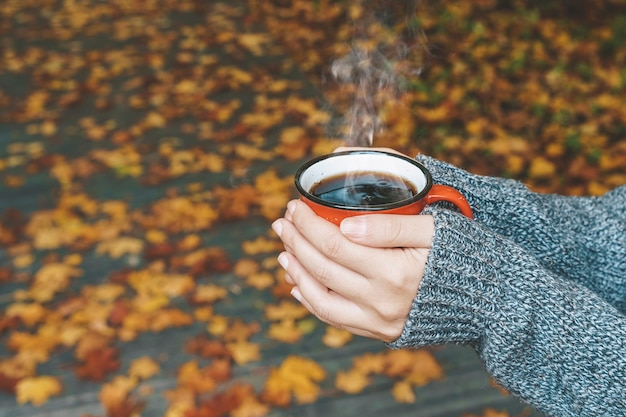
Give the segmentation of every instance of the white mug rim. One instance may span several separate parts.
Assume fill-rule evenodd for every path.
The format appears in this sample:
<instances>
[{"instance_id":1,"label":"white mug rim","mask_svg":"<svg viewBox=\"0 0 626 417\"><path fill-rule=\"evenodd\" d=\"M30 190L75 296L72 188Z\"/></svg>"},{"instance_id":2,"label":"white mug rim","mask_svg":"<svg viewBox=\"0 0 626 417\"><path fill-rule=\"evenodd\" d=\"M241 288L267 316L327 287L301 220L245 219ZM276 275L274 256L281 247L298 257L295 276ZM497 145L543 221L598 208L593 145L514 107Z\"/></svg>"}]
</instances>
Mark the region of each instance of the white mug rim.
<instances>
[{"instance_id":1,"label":"white mug rim","mask_svg":"<svg viewBox=\"0 0 626 417\"><path fill-rule=\"evenodd\" d=\"M416 160L403 155L390 152L375 150L354 150L333 153L319 156L310 160L301 166L296 172L294 180L297 189L300 194L312 202L328 207L337 209L353 211L380 211L393 209L406 206L414 203L424 198L429 192L432 187L433 181L430 172L420 163ZM318 197L312 194L302 185L301 180L310 167L329 158L334 158L357 154L365 154L396 158L410 164L421 172L424 182L421 186L406 178L405 179L413 184L418 190L416 194L410 198L395 202L368 206L362 206L346 205L329 202ZM375 167L370 171L376 171Z\"/></svg>"}]
</instances>

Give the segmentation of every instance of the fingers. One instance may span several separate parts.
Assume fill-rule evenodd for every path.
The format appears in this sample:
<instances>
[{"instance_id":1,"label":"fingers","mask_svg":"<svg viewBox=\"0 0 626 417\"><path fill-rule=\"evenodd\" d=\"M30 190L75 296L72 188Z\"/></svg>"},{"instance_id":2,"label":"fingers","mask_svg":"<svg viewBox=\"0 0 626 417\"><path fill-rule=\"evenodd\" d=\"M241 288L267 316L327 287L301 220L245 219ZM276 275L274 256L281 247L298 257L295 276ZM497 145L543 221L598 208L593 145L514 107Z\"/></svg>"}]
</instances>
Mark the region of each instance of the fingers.
<instances>
[{"instance_id":1,"label":"fingers","mask_svg":"<svg viewBox=\"0 0 626 417\"><path fill-rule=\"evenodd\" d=\"M314 275L325 283L337 274L349 271L354 275L366 277L381 275L388 271L387 266L380 264L380 249L361 244L355 243L342 234L339 228L333 224L316 215L306 204L295 199L288 204L288 209L291 221L304 241L294 238L294 234L286 234L282 241L293 248L293 253L309 271L317 271ZM354 291L353 285L360 284L356 282L349 282L346 289ZM345 294L335 287L330 287L334 290ZM333 261L331 266L324 259ZM294 239L294 244L290 243L290 239ZM294 245L299 244L298 249Z\"/></svg>"},{"instance_id":2,"label":"fingers","mask_svg":"<svg viewBox=\"0 0 626 417\"><path fill-rule=\"evenodd\" d=\"M432 216L424 215L394 215L378 214L351 217L342 221L340 228L342 234L354 242L372 247L381 247L391 248L395 247L430 248L434 233L434 221Z\"/></svg>"},{"instance_id":3,"label":"fingers","mask_svg":"<svg viewBox=\"0 0 626 417\"><path fill-rule=\"evenodd\" d=\"M320 284L315 278L311 276L299 262L297 258L284 251L279 257L279 261L287 273L288 278L294 286L291 293L301 304L322 321L338 328L344 329L354 334L390 342L396 339L400 334L404 325L404 318L398 323L390 325L386 323L379 323L368 314L367 309ZM296 279L290 277L298 277Z\"/></svg>"},{"instance_id":4,"label":"fingers","mask_svg":"<svg viewBox=\"0 0 626 417\"><path fill-rule=\"evenodd\" d=\"M307 271L295 256L284 251L279 257L281 264L295 285L292 295L314 314L323 321L333 325L338 326L338 321L334 318L341 317L342 324L358 322L358 309L355 308L355 304L322 284Z\"/></svg>"},{"instance_id":5,"label":"fingers","mask_svg":"<svg viewBox=\"0 0 626 417\"><path fill-rule=\"evenodd\" d=\"M359 299L358 288L363 293L367 292L367 280L364 276L326 256L324 252L319 249L314 242L309 241L292 222L280 219L274 223L273 227L279 234L285 245L286 251L294 257L285 259L297 258L298 262L308 274L316 279L319 284L345 296L351 295ZM356 246L342 235L336 226L314 215L312 227L316 232L316 241L339 240L344 242L335 244L331 243L330 246L346 244ZM290 271L290 276L297 284L298 280L294 273ZM301 272L298 268L295 272Z\"/></svg>"}]
</instances>

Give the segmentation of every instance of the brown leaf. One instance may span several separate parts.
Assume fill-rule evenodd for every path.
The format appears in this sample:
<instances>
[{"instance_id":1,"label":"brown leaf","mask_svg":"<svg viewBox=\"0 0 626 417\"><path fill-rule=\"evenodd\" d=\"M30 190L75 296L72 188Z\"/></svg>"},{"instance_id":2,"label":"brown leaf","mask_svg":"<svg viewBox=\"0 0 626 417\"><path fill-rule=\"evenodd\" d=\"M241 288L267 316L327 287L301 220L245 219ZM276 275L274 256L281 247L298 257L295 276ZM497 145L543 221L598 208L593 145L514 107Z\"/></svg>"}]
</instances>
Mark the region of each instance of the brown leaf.
<instances>
[{"instance_id":1,"label":"brown leaf","mask_svg":"<svg viewBox=\"0 0 626 417\"><path fill-rule=\"evenodd\" d=\"M108 347L88 351L82 364L76 367L75 371L77 378L96 382L103 381L106 376L110 373L118 370L120 366L120 362L118 359L119 352L117 348Z\"/></svg>"},{"instance_id":2,"label":"brown leaf","mask_svg":"<svg viewBox=\"0 0 626 417\"><path fill-rule=\"evenodd\" d=\"M184 349L189 353L198 355L205 358L209 358L230 357L230 353L224 342L216 340L211 340L204 336L197 336L187 341Z\"/></svg>"}]
</instances>

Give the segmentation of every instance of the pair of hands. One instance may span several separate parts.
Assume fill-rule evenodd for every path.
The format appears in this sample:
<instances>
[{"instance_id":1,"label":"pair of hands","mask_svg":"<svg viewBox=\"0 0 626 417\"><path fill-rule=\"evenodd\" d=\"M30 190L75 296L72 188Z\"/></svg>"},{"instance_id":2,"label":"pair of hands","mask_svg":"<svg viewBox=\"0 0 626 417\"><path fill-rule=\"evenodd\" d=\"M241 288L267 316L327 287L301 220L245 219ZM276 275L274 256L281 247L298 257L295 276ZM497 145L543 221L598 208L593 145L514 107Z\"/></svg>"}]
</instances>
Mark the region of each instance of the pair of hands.
<instances>
[{"instance_id":1,"label":"pair of hands","mask_svg":"<svg viewBox=\"0 0 626 417\"><path fill-rule=\"evenodd\" d=\"M375 214L346 218L338 227L315 214L306 204L298 200L288 202L286 214L271 225L284 244L286 250L278 256L279 264L286 270L286 281L293 286L292 295L322 321L355 334L390 342L396 340L401 334L423 275L434 232L434 221L431 215L397 215Z\"/></svg>"}]
</instances>

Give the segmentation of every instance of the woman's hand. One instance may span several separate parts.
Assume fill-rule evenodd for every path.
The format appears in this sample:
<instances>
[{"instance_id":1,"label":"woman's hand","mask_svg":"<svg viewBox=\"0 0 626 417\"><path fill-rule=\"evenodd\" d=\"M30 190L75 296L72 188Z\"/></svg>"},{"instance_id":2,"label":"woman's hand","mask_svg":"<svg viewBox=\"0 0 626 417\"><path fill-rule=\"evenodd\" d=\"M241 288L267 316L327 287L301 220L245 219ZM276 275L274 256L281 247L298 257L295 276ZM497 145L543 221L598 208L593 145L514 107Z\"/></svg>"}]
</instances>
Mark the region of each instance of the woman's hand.
<instances>
[{"instance_id":1,"label":"woman's hand","mask_svg":"<svg viewBox=\"0 0 626 417\"><path fill-rule=\"evenodd\" d=\"M423 275L434 231L433 217L423 215L393 215L375 214L347 218L338 227L318 216L305 204L297 199L288 203L285 217L275 221L272 226L283 242L286 249L279 257L279 261L287 272L286 281L293 285L292 295L321 320L336 327L345 329L355 334L391 342L400 336Z\"/></svg>"}]
</instances>

